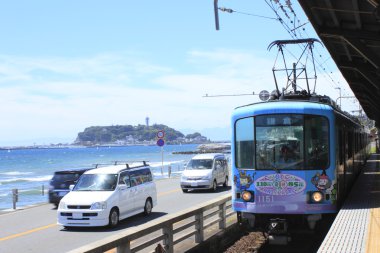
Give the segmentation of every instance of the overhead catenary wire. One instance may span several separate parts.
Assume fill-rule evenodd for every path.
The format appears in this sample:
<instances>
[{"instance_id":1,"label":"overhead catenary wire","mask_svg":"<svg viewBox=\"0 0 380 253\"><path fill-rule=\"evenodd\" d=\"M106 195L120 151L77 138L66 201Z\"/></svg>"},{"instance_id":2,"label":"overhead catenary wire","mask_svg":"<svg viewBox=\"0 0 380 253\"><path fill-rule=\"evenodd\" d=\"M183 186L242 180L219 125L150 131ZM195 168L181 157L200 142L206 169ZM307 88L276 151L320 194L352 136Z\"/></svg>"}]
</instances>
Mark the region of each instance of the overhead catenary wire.
<instances>
[{"instance_id":1,"label":"overhead catenary wire","mask_svg":"<svg viewBox=\"0 0 380 253\"><path fill-rule=\"evenodd\" d=\"M206 98L213 97L224 97L239 96L249 96L258 95L260 94L255 94L255 92L250 93L252 94L247 93L249 94L228 94L216 95L212 95L206 94L203 96L201 97L208 97Z\"/></svg>"},{"instance_id":2,"label":"overhead catenary wire","mask_svg":"<svg viewBox=\"0 0 380 253\"><path fill-rule=\"evenodd\" d=\"M291 0L285 0L285 4L281 4L281 0L264 0L265 2L273 12L276 17L270 17L262 15L258 15L246 12L238 11L229 8L223 7L217 8L221 11L229 13L234 13L251 16L255 17L260 18L270 19L278 21L289 35L294 39L305 38L302 33L306 34L307 38L310 38L307 33L305 26L310 23L309 21L305 22L301 22L292 6ZM341 86L340 82L334 79L331 74L333 73L329 68L329 66L325 63L332 57L329 57L321 62L318 58L314 57L315 62L318 63L314 67L319 73L323 75L333 88L339 87ZM285 8L288 8L290 12L293 16L293 20L289 15ZM285 19L280 16L279 9L285 15ZM289 26L285 20L289 20L293 27ZM318 49L316 51L321 58L322 56ZM343 91L347 93L347 91L343 86ZM296 22L299 22L297 27ZM277 8L275 4L279 5ZM295 59L295 56L291 54Z\"/></svg>"},{"instance_id":3,"label":"overhead catenary wire","mask_svg":"<svg viewBox=\"0 0 380 253\"><path fill-rule=\"evenodd\" d=\"M222 7L217 8L221 11L229 13L235 13L233 12L240 14L252 16L262 18L268 19L277 20L277 18L264 16L255 14L242 12L238 11L228 8Z\"/></svg>"},{"instance_id":4,"label":"overhead catenary wire","mask_svg":"<svg viewBox=\"0 0 380 253\"><path fill-rule=\"evenodd\" d=\"M297 36L296 31L299 29L290 29L288 25L283 20L273 4L268 2L268 0L265 0L266 3L274 13L278 16L279 20L283 27L289 34L291 37L295 39L295 38L302 37L301 31L299 31L299 36ZM317 69L319 69L321 73L325 72L325 75L328 76L328 81L329 79L332 83L333 88L336 88L333 86L339 87L340 85L336 83L336 82L332 76L327 72L325 67L321 66L325 63L320 63L318 59L315 59L315 60L317 64ZM279 0L273 0L273 2L282 6L282 5ZM292 12L295 17L297 16L294 10ZM290 3L290 0L286 0L287 4L289 7L288 3ZM307 34L307 33L304 28L301 30ZM297 22L300 22L299 18Z\"/></svg>"},{"instance_id":5,"label":"overhead catenary wire","mask_svg":"<svg viewBox=\"0 0 380 253\"><path fill-rule=\"evenodd\" d=\"M321 63L317 58L315 60L317 64L317 67L320 73L326 73L323 75L328 77L327 80L333 82L331 83L333 87L333 88L338 87L340 87L340 83L339 81L335 81L333 77L329 74L331 73L332 75L332 71L329 68L325 63L328 59L332 59L331 58L330 56L329 58ZM303 31L306 35L306 37L310 37L305 29L303 29L299 31L300 38L301 37L303 37L302 34ZM272 0L276 3L280 4L279 2L281 1L277 0ZM290 0L286 0L287 5L292 4L290 4ZM294 10L292 12L295 17L297 16L297 15ZM322 55L317 48L317 52L320 56ZM271 9L275 11L275 8L274 7ZM299 23L301 22L297 17ZM345 91L347 90L343 88L344 92ZM322 66L324 65L328 67L326 67ZM267 4L269 5L268 1ZM292 35L291 33L288 34ZM287 28L285 27L284 27L285 29Z\"/></svg>"}]
</instances>

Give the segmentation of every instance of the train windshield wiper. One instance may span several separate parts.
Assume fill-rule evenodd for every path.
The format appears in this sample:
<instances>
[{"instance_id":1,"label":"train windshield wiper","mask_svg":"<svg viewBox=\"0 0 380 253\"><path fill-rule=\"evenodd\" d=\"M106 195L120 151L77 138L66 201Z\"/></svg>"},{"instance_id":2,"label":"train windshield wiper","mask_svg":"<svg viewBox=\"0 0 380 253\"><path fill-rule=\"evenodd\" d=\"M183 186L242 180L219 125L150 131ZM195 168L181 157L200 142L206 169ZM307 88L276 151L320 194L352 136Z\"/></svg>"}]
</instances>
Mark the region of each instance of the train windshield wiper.
<instances>
[{"instance_id":1,"label":"train windshield wiper","mask_svg":"<svg viewBox=\"0 0 380 253\"><path fill-rule=\"evenodd\" d=\"M277 168L275 162L274 164L270 163L271 170L272 168L276 173L280 173L280 170Z\"/></svg>"}]
</instances>

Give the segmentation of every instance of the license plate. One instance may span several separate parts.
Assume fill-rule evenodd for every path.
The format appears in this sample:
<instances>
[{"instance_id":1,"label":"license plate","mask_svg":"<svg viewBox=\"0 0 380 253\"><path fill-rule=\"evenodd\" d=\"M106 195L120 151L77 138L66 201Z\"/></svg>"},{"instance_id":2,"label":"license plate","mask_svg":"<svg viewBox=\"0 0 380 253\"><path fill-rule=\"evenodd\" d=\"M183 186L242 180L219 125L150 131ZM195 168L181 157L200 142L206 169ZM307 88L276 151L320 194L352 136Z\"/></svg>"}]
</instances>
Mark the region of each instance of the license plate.
<instances>
[{"instance_id":1,"label":"license plate","mask_svg":"<svg viewBox=\"0 0 380 253\"><path fill-rule=\"evenodd\" d=\"M191 186L194 187L198 186L197 182L191 182Z\"/></svg>"},{"instance_id":2,"label":"license plate","mask_svg":"<svg viewBox=\"0 0 380 253\"><path fill-rule=\"evenodd\" d=\"M73 219L81 219L82 217L82 213L73 213L73 217L72 215Z\"/></svg>"}]
</instances>

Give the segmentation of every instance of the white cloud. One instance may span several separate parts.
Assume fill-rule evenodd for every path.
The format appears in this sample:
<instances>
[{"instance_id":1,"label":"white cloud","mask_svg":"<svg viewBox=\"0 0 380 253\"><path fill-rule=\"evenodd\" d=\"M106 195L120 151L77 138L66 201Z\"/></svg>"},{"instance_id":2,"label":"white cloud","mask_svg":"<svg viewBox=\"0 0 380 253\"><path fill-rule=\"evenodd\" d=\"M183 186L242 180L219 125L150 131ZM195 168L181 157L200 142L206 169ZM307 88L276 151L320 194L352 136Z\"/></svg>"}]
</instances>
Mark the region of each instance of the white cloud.
<instances>
[{"instance_id":1,"label":"white cloud","mask_svg":"<svg viewBox=\"0 0 380 253\"><path fill-rule=\"evenodd\" d=\"M66 139L68 143L74 140L78 132L89 126L95 125L128 124L144 124L146 116L150 117L151 123L161 123L177 129L193 129L198 131L216 128L224 129L223 134L230 126L230 116L233 109L238 106L258 101L257 96L222 97L218 98L203 98L205 94L216 95L257 93L264 89L271 91L274 87L271 69L274 63L251 52L216 50L212 52L191 51L184 60L187 69L182 69L154 64L146 57L140 57L136 54L123 53L98 55L86 58L67 59L63 58L31 58L8 56L0 56L0 92L3 104L0 108L2 123L0 127L0 146L27 140L48 139L54 143ZM219 139L230 139L226 136Z\"/></svg>"}]
</instances>

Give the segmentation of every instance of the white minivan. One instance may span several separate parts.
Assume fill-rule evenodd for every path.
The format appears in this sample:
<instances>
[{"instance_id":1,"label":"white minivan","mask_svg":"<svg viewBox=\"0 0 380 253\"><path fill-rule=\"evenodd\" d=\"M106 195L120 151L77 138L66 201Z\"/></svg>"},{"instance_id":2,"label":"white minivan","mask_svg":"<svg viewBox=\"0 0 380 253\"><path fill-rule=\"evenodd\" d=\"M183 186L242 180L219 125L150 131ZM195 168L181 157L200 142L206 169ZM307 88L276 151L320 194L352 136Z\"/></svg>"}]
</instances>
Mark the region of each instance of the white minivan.
<instances>
[{"instance_id":1,"label":"white minivan","mask_svg":"<svg viewBox=\"0 0 380 253\"><path fill-rule=\"evenodd\" d=\"M90 170L84 173L69 193L63 197L58 206L57 215L58 224L68 227L89 226L107 226L114 227L118 225L119 221L126 218L143 212L147 215L151 214L152 209L157 203L157 193L156 188L149 165L148 166L144 161L142 165L132 164L116 165L103 167Z\"/></svg>"},{"instance_id":2,"label":"white minivan","mask_svg":"<svg viewBox=\"0 0 380 253\"><path fill-rule=\"evenodd\" d=\"M195 156L190 160L182 174L180 182L181 187L183 192L187 192L191 189L211 189L214 191L216 191L218 185L221 184L226 187L228 186L229 174L228 164L227 159L225 155L220 153L211 153L207 154L200 154Z\"/></svg>"}]
</instances>

